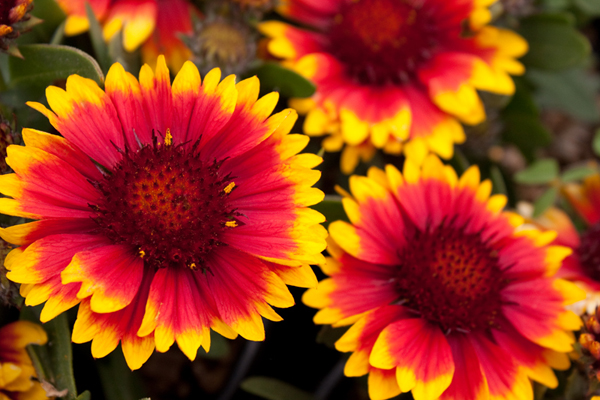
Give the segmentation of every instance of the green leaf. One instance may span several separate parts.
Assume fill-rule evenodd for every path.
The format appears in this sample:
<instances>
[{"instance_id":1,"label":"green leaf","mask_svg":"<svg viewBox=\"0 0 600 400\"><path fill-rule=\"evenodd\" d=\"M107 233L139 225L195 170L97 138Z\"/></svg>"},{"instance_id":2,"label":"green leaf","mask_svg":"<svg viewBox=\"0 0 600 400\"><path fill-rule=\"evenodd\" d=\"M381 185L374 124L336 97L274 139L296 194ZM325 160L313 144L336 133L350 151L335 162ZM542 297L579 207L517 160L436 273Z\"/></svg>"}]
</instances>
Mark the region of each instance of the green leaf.
<instances>
[{"instance_id":1,"label":"green leaf","mask_svg":"<svg viewBox=\"0 0 600 400\"><path fill-rule=\"evenodd\" d=\"M571 374L568 378L566 384L564 395L565 400L581 400L585 399L589 397L588 392L589 387L590 383L588 379L583 372L580 372L578 368L574 368Z\"/></svg>"},{"instance_id":2,"label":"green leaf","mask_svg":"<svg viewBox=\"0 0 600 400\"><path fill-rule=\"evenodd\" d=\"M455 170L459 175L465 172L469 168L470 164L469 160L467 158L459 147L455 147L453 156L448 162Z\"/></svg>"},{"instance_id":3,"label":"green leaf","mask_svg":"<svg viewBox=\"0 0 600 400\"><path fill-rule=\"evenodd\" d=\"M339 220L349 221L342 204L342 200L341 196L333 195L326 195L324 200L321 202L310 207L320 212L325 216L326 220L324 224L326 228L330 223L334 221Z\"/></svg>"},{"instance_id":4,"label":"green leaf","mask_svg":"<svg viewBox=\"0 0 600 400\"><path fill-rule=\"evenodd\" d=\"M535 98L540 106L548 108L553 108L561 110L568 113L574 117L583 121L592 123L600 121L600 113L597 108L596 99L598 91L600 88L600 79L581 68L574 68L569 70L559 71L545 71L537 69L529 69L526 76L529 80L536 88Z\"/></svg>"},{"instance_id":5,"label":"green leaf","mask_svg":"<svg viewBox=\"0 0 600 400\"><path fill-rule=\"evenodd\" d=\"M314 84L297 73L276 63L264 63L259 67L250 72L251 75L255 75L259 78L262 89L277 90L282 96L289 97L297 97L302 98L311 96L315 92L316 88Z\"/></svg>"},{"instance_id":6,"label":"green leaf","mask_svg":"<svg viewBox=\"0 0 600 400\"><path fill-rule=\"evenodd\" d=\"M528 114L536 117L539 116L539 110L532 95L529 83L522 77L514 77L515 87L516 87L515 92L510 101L503 110L503 113L513 113Z\"/></svg>"},{"instance_id":7,"label":"green leaf","mask_svg":"<svg viewBox=\"0 0 600 400\"><path fill-rule=\"evenodd\" d=\"M136 371L131 371L127 365L124 357L122 351L113 351L108 355L100 359L96 360L96 364L102 385L105 397L112 400L136 400L145 394L141 389L141 385Z\"/></svg>"},{"instance_id":8,"label":"green leaf","mask_svg":"<svg viewBox=\"0 0 600 400\"><path fill-rule=\"evenodd\" d=\"M541 14L522 20L518 32L529 42L529 51L522 59L523 63L528 67L552 70L559 70L581 65L589 56L591 49L589 41L573 26L564 20L564 17L551 14Z\"/></svg>"},{"instance_id":9,"label":"green leaf","mask_svg":"<svg viewBox=\"0 0 600 400\"><path fill-rule=\"evenodd\" d=\"M57 45L61 44L64 39L65 35L64 29L65 29L66 22L64 22L58 26L51 39L49 44L53 45Z\"/></svg>"},{"instance_id":10,"label":"green leaf","mask_svg":"<svg viewBox=\"0 0 600 400\"><path fill-rule=\"evenodd\" d=\"M91 393L87 390L83 392L75 399L78 400L91 400Z\"/></svg>"},{"instance_id":11,"label":"green leaf","mask_svg":"<svg viewBox=\"0 0 600 400\"><path fill-rule=\"evenodd\" d=\"M592 148L595 155L600 156L600 129L597 129L594 136L592 144Z\"/></svg>"},{"instance_id":12,"label":"green leaf","mask_svg":"<svg viewBox=\"0 0 600 400\"><path fill-rule=\"evenodd\" d=\"M500 169L495 165L490 166L490 176L493 186L493 194L502 194L507 195L508 193L506 184L504 178Z\"/></svg>"},{"instance_id":13,"label":"green leaf","mask_svg":"<svg viewBox=\"0 0 600 400\"><path fill-rule=\"evenodd\" d=\"M89 33L92 44L96 57L96 58L104 73L108 71L113 62L109 54L108 46L105 42L101 26L88 1L85 1L86 14L90 24Z\"/></svg>"},{"instance_id":14,"label":"green leaf","mask_svg":"<svg viewBox=\"0 0 600 400\"><path fill-rule=\"evenodd\" d=\"M557 177L559 172L559 167L557 161L553 159L540 159L532 164L527 168L515 174L515 182L523 184L542 184L549 183Z\"/></svg>"},{"instance_id":15,"label":"green leaf","mask_svg":"<svg viewBox=\"0 0 600 400\"><path fill-rule=\"evenodd\" d=\"M575 167L567 169L561 176L560 179L564 182L579 181L590 175L595 173L597 170L588 166L578 166L580 167Z\"/></svg>"},{"instance_id":16,"label":"green leaf","mask_svg":"<svg viewBox=\"0 0 600 400\"><path fill-rule=\"evenodd\" d=\"M553 205L558 195L558 187L551 187L538 198L534 204L533 217L537 217L541 215L547 208Z\"/></svg>"},{"instance_id":17,"label":"green leaf","mask_svg":"<svg viewBox=\"0 0 600 400\"><path fill-rule=\"evenodd\" d=\"M19 47L24 59L12 57L9 59L10 87L27 87L44 88L56 81L66 78L70 75L75 74L92 79L99 84L103 84L104 78L101 69L93 58L80 50L67 46L55 45L34 44Z\"/></svg>"},{"instance_id":18,"label":"green leaf","mask_svg":"<svg viewBox=\"0 0 600 400\"><path fill-rule=\"evenodd\" d=\"M541 2L543 6L546 10L550 10L554 11L565 10L569 5L569 0L542 0Z\"/></svg>"},{"instance_id":19,"label":"green leaf","mask_svg":"<svg viewBox=\"0 0 600 400\"><path fill-rule=\"evenodd\" d=\"M62 398L68 400L74 400L77 396L76 386L73 374L71 340L71 333L67 321L67 314L63 313L43 325L48 335L48 343L46 346L48 350L49 359L54 376L54 385L58 391L67 389L68 393Z\"/></svg>"},{"instance_id":20,"label":"green leaf","mask_svg":"<svg viewBox=\"0 0 600 400\"><path fill-rule=\"evenodd\" d=\"M573 5L583 13L589 16L596 16L600 15L600 0L573 0Z\"/></svg>"},{"instance_id":21,"label":"green leaf","mask_svg":"<svg viewBox=\"0 0 600 400\"><path fill-rule=\"evenodd\" d=\"M533 160L533 152L535 149L549 145L552 141L552 137L550 133L543 125L537 116L515 112L512 112L503 114L504 128L502 135L504 141L512 143L518 147L521 151L529 160Z\"/></svg>"},{"instance_id":22,"label":"green leaf","mask_svg":"<svg viewBox=\"0 0 600 400\"><path fill-rule=\"evenodd\" d=\"M268 400L313 400L313 396L309 393L299 389L287 383L268 377L255 376L245 379L241 384L242 389L250 393Z\"/></svg>"},{"instance_id":23,"label":"green leaf","mask_svg":"<svg viewBox=\"0 0 600 400\"><path fill-rule=\"evenodd\" d=\"M348 326L340 327L332 327L329 325L322 326L317 335L316 340L317 343L323 344L330 348L335 349L335 342L343 336L343 335L349 328Z\"/></svg>"},{"instance_id":24,"label":"green leaf","mask_svg":"<svg viewBox=\"0 0 600 400\"><path fill-rule=\"evenodd\" d=\"M210 332L211 341L209 353L207 353L202 346L198 351L198 356L207 359L213 359L211 360L221 359L227 356L230 352L230 345L227 339L212 330Z\"/></svg>"}]
</instances>

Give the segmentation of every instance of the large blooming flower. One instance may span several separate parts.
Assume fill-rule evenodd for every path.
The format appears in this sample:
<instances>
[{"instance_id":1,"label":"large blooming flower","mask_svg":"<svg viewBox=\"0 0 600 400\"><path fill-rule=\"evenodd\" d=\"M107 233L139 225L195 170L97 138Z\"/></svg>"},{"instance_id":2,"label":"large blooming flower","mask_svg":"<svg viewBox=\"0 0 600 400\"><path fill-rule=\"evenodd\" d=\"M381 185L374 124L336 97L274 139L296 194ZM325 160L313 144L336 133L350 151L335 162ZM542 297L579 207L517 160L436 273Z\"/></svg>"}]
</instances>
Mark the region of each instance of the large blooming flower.
<instances>
[{"instance_id":1,"label":"large blooming flower","mask_svg":"<svg viewBox=\"0 0 600 400\"><path fill-rule=\"evenodd\" d=\"M32 379L36 374L31 360L26 350L26 346L32 344L40 345L47 343L47 336L44 330L39 325L26 321L17 321L4 326L0 330L0 400L43 400L47 399L46 393L38 382Z\"/></svg>"},{"instance_id":2,"label":"large blooming flower","mask_svg":"<svg viewBox=\"0 0 600 400\"><path fill-rule=\"evenodd\" d=\"M92 340L92 354L98 358L110 353L121 341L126 360L132 369L141 366L154 350L165 352L175 341L188 357L193 360L200 345L209 350L211 328L227 337L241 336L251 340L264 340L262 316L272 320L281 319L270 306L289 307L294 301L285 284L309 286L317 283L308 264L321 262L326 233L320 224L322 215L306 206L319 202L324 194L312 186L321 174L311 169L322 160L313 154L296 154L308 143L308 137L288 134L298 115L290 108L269 117L279 98L275 92L258 99L259 83L256 77L236 83L233 74L220 82L220 71L214 68L202 80L195 66L187 61L171 85L165 61L161 56L155 73L146 65L141 69L139 81L119 64L113 65L106 78L106 93L92 81L73 74L67 79L66 90L51 86L47 90L47 99L52 111L37 103L28 103L47 117L64 138L27 128L22 132L26 146L9 146L7 161L16 173L0 177L0 191L13 198L0 199L0 212L38 220L0 231L2 238L19 246L7 256L8 278L20 284L28 306L46 302L40 317L44 322L81 302L72 340L79 343Z\"/></svg>"},{"instance_id":3,"label":"large blooming flower","mask_svg":"<svg viewBox=\"0 0 600 400\"><path fill-rule=\"evenodd\" d=\"M552 388L558 384L552 368L567 368L569 363L566 353L572 349L573 337L567 330L579 328L581 322L575 314L565 310L564 305L584 295L574 284L552 277L570 249L547 245L556 236L553 232L519 229L524 219L515 214L501 211L506 202L504 195L490 195L490 181L480 181L478 168L472 167L459 179L453 169L443 165L436 156L429 155L421 168L408 158L402 174L392 165L384 171L372 167L367 177L353 176L349 179L351 191L342 201L350 222L336 221L330 225L330 257L322 268L330 277L305 293L304 303L321 309L315 316L316 324L352 325L336 344L338 350L352 353L346 364L345 373L349 376L369 375L369 392L372 399L386 399L411 390L415 400L450 399L534 399L529 377Z\"/></svg>"},{"instance_id":4,"label":"large blooming flower","mask_svg":"<svg viewBox=\"0 0 600 400\"><path fill-rule=\"evenodd\" d=\"M584 232L580 235L570 218L567 214L558 208L552 207L547 210L537 219L530 221L544 229L551 229L558 233L555 244L572 248L573 253L565 259L561 268L558 272L558 276L577 283L588 293L588 301L580 304L591 314L595 311L596 306L600 304L600 174L595 174L585 178L582 184L568 183L563 189L565 196L576 212L583 220L587 226Z\"/></svg>"},{"instance_id":5,"label":"large blooming flower","mask_svg":"<svg viewBox=\"0 0 600 400\"><path fill-rule=\"evenodd\" d=\"M477 124L485 119L485 111L476 91L480 89L502 94L513 94L514 85L509 73L520 74L525 70L515 58L525 53L528 44L512 31L487 26L491 15L486 8L493 0L285 0L279 9L282 14L311 28L307 30L274 21L263 23L260 30L273 39L268 43L271 53L315 83L318 89L311 99L292 102L299 111L308 113L303 129L310 135L332 134L324 143L325 150L336 151L347 145L342 156L342 169L347 172L353 170L359 158L368 159L377 147L391 153L399 153L405 142L404 151L421 161L429 150L447 159L453 155L453 144L464 141L464 134L458 120L468 124Z\"/></svg>"},{"instance_id":6,"label":"large blooming flower","mask_svg":"<svg viewBox=\"0 0 600 400\"><path fill-rule=\"evenodd\" d=\"M187 0L88 0L98 19L102 21L104 26L103 34L107 41L120 31L123 30L123 45L126 50L131 52L142 46L142 53L143 61L154 67L158 54L164 54L167 58L168 65L176 72L180 69L184 62L190 58L191 52L179 38L178 34L189 34L193 31L192 26L191 15L198 12L194 6ZM86 15L84 0L57 0L68 15L64 31L68 35L74 35L82 33L89 29L89 22Z\"/></svg>"}]
</instances>

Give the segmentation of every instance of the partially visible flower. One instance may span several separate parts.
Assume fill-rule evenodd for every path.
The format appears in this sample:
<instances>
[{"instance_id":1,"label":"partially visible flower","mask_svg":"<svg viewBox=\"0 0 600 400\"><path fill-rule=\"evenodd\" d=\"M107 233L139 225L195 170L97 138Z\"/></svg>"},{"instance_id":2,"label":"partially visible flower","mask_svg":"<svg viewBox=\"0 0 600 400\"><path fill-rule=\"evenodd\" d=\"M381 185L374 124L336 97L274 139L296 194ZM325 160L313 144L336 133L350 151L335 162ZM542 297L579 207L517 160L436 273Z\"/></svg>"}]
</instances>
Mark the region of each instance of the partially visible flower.
<instances>
[{"instance_id":1,"label":"partially visible flower","mask_svg":"<svg viewBox=\"0 0 600 400\"><path fill-rule=\"evenodd\" d=\"M553 277L564 257L571 253L568 248L547 245L555 238L555 233L523 228L523 217L502 210L507 201L504 195L490 195L492 186L489 180L481 182L478 167L471 167L459 178L451 167L443 165L437 156L428 155L421 166L407 158L402 173L392 166L370 169L367 177L351 176L349 193L343 198L343 206L351 223L336 221L330 224L329 257L322 268L329 277L305 293L303 300L307 305L320 309L314 319L316 323L351 327L336 343L337 350L351 353L345 367L346 376L368 375L369 395L373 400L387 399L410 390L415 400L451 399L534 399L530 378L551 388L559 384L551 368L565 369L569 366L568 353L575 339L570 331L580 327L582 321L564 306L584 296L582 290L572 283Z\"/></svg>"},{"instance_id":2,"label":"partially visible flower","mask_svg":"<svg viewBox=\"0 0 600 400\"><path fill-rule=\"evenodd\" d=\"M106 41L110 40L121 30L123 34L123 46L125 50L131 52L142 46L142 53L143 61L153 66L158 55L165 53L169 67L177 72L190 56L189 50L179 38L178 34L190 34L192 30L192 23L191 19L193 14L199 15L199 11L187 0L89 0L88 2L99 20L103 23L103 33ZM65 34L74 35L82 33L89 29L89 22L86 15L85 6L85 0L57 0L68 16L65 27Z\"/></svg>"},{"instance_id":3,"label":"partially visible flower","mask_svg":"<svg viewBox=\"0 0 600 400\"><path fill-rule=\"evenodd\" d=\"M8 254L14 247L4 240L0 238L0 261L2 264L0 267L0 304L7 306L22 306L22 298L19 294L18 285L11 281L6 277L7 271L4 265L4 260Z\"/></svg>"},{"instance_id":4,"label":"partially visible flower","mask_svg":"<svg viewBox=\"0 0 600 400\"><path fill-rule=\"evenodd\" d=\"M0 198L0 212L36 220L0 230L0 237L18 246L5 260L9 279L20 283L26 306L45 303L40 316L43 323L81 302L71 338L78 344L92 340L91 353L97 358L107 355L121 343L125 359L132 370L140 367L155 350L165 352L176 342L186 356L194 360L200 345L209 350L211 329L231 339L239 335L250 340L264 340L263 318L282 320L272 307L288 307L295 304L286 284L307 287L317 284L309 264L322 263L326 235L321 214L308 207L322 200L324 193L313 187L321 173L313 169L322 159L314 154L297 154L309 143L306 136L288 134L298 116L291 108L270 116L278 101L277 92L259 98L259 80L255 77L237 82L233 74L222 81L218 68L201 77L196 67L188 60L171 83L164 57L158 59L156 71L144 64L138 80L117 63L108 70L104 91L93 81L74 74L67 79L65 90L51 85L46 91L49 109L39 103L27 103L47 117L62 137L30 129L23 129L24 146L9 146L7 161L16 173L0 176L0 191L11 198Z\"/></svg>"},{"instance_id":5,"label":"partially visible flower","mask_svg":"<svg viewBox=\"0 0 600 400\"><path fill-rule=\"evenodd\" d=\"M0 4L0 49L7 51L9 48L13 40L19 36L22 30L30 27L24 24L32 18L28 13L33 7L32 0L3 0Z\"/></svg>"},{"instance_id":6,"label":"partially visible flower","mask_svg":"<svg viewBox=\"0 0 600 400\"><path fill-rule=\"evenodd\" d=\"M14 143L17 135L15 131L15 123L14 119L10 121L6 119L0 114L0 174L8 173L9 169L5 159L7 154L7 150L8 146Z\"/></svg>"},{"instance_id":7,"label":"partially visible flower","mask_svg":"<svg viewBox=\"0 0 600 400\"><path fill-rule=\"evenodd\" d=\"M44 400L48 397L38 381L34 379L36 375L32 362L26 350L26 346L32 344L41 345L47 343L47 335L41 326L27 321L17 321L4 326L0 330L0 399L5 400Z\"/></svg>"},{"instance_id":8,"label":"partially visible flower","mask_svg":"<svg viewBox=\"0 0 600 400\"><path fill-rule=\"evenodd\" d=\"M585 178L582 184L570 183L563 187L563 193L573 208L586 224L586 230L580 235L569 216L563 211L554 207L550 207L539 217L531 220L531 222L544 229L556 231L558 235L555 244L572 248L572 254L565 259L557 275L563 278L577 283L586 291L588 299L579 306L577 311L586 311L590 314L594 313L596 308L600 303L600 174L596 173Z\"/></svg>"},{"instance_id":9,"label":"partially visible flower","mask_svg":"<svg viewBox=\"0 0 600 400\"><path fill-rule=\"evenodd\" d=\"M488 7L494 0L408 0L326 0L320 1L284 0L278 8L281 14L310 28L299 28L277 21L262 22L259 29L271 39L269 50L286 64L315 83L318 91L309 99L293 100L290 104L307 115L304 126L305 132L311 136L333 135L332 143L324 143L325 149L334 150L346 145L342 159L342 170L347 173L353 171L359 157L367 160L375 147L394 154L402 151L420 163L429 151L445 158L452 157L454 144L465 140L460 122L476 124L484 120L486 112L476 90L483 90L509 95L514 92L514 84L509 74L522 74L525 68L515 59L526 52L527 44L517 33L487 25L491 17Z\"/></svg>"}]
</instances>

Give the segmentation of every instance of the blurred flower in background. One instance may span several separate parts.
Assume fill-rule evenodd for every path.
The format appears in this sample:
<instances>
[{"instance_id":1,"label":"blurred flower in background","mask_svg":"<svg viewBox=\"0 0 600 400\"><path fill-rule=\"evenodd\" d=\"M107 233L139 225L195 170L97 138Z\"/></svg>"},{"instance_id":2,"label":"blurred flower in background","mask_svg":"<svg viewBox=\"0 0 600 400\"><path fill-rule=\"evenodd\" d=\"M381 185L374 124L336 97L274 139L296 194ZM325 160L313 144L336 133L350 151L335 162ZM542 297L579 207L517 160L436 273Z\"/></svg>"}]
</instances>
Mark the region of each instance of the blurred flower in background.
<instances>
[{"instance_id":1,"label":"blurred flower in background","mask_svg":"<svg viewBox=\"0 0 600 400\"><path fill-rule=\"evenodd\" d=\"M268 4L264 2L241 2L213 1L207 3L204 10L205 18L197 21L191 34L186 36L184 41L192 52L191 59L199 69L202 74L213 68L218 67L226 74L244 75L255 60L259 35L254 26L254 19L267 9Z\"/></svg>"},{"instance_id":2,"label":"blurred flower in background","mask_svg":"<svg viewBox=\"0 0 600 400\"><path fill-rule=\"evenodd\" d=\"M0 399L5 400L43 400L47 399L46 393L38 381L35 380L36 374L31 360L26 350L26 346L32 344L41 345L47 343L47 335L40 325L25 321L17 321L4 326L0 330Z\"/></svg>"},{"instance_id":3,"label":"blurred flower in background","mask_svg":"<svg viewBox=\"0 0 600 400\"><path fill-rule=\"evenodd\" d=\"M368 161L377 147L393 154L403 153L421 162L429 151L447 159L452 157L454 144L465 140L460 122L476 125L485 119L484 108L476 90L484 90L509 96L515 89L510 74L523 74L524 66L514 59L527 52L527 44L520 36L509 30L489 26L491 15L487 8L493 1L461 1L435 0L413 1L375 0L348 1L344 0L285 0L277 9L283 15L312 29L308 30L277 21L262 22L259 29L272 39L268 47L272 54L317 85L317 92L310 99L293 99L290 104L307 115L304 127L306 133L313 136L330 135L322 144L327 151L338 151L344 146L341 169L347 174L354 169L360 159Z\"/></svg>"},{"instance_id":4,"label":"blurred flower in background","mask_svg":"<svg viewBox=\"0 0 600 400\"><path fill-rule=\"evenodd\" d=\"M322 161L316 154L298 154L309 142L305 135L288 135L298 115L290 108L270 116L280 96L273 92L259 99L259 83L256 76L236 83L233 74L222 80L218 68L209 72L202 81L196 67L188 61L171 83L164 57L160 57L155 72L145 64L138 80L115 63L106 76L106 93L93 81L73 74L67 80L65 90L51 85L46 92L51 111L38 102L28 104L45 115L64 138L32 129L23 129L24 146L9 146L7 161L16 173L0 176L0 191L13 198L0 198L0 212L37 220L0 230L0 236L18 246L7 258L8 278L19 283L27 306L45 303L40 319L45 322L81 302L72 337L77 344L92 340L92 353L95 358L106 356L120 344L130 369L139 368L156 349L165 353L175 341L184 354L193 361L201 344L208 352L211 329L231 339L239 335L250 340L263 340L265 335L262 318L282 320L271 307L290 307L295 303L285 284L311 288L317 282L309 264L322 263L326 232L322 225L323 215L307 207L321 201L324 193L313 187L321 173L312 169Z\"/></svg>"},{"instance_id":5,"label":"blurred flower in background","mask_svg":"<svg viewBox=\"0 0 600 400\"><path fill-rule=\"evenodd\" d=\"M143 61L153 67L158 54L166 55L168 66L176 72L180 69L184 62L190 58L190 52L180 39L179 35L192 33L192 15L200 15L199 11L187 0L90 0L89 3L96 16L103 23L103 33L106 41L110 41L118 32L122 31L123 48L130 53L141 47ZM57 0L60 5L68 16L66 21L65 30L66 35L76 35L89 30L89 22L86 15L85 0Z\"/></svg>"},{"instance_id":6,"label":"blurred flower in background","mask_svg":"<svg viewBox=\"0 0 600 400\"><path fill-rule=\"evenodd\" d=\"M544 229L556 231L558 235L553 243L571 248L573 252L564 261L557 275L564 279L578 283L587 292L587 299L576 306L575 310L580 313L586 312L591 315L595 313L597 307L600 303L600 175L596 173L585 178L582 183L568 183L563 186L563 192L567 200L578 215L585 223L585 228L580 235L568 214L556 207L550 207L540 216L529 221ZM525 206L520 206L520 213L530 217L530 215Z\"/></svg>"},{"instance_id":7,"label":"blurred flower in background","mask_svg":"<svg viewBox=\"0 0 600 400\"><path fill-rule=\"evenodd\" d=\"M436 156L429 155L420 167L408 158L401 173L391 165L385 171L372 167L367 177L355 176L350 177L350 191L342 201L350 222L336 221L329 226L329 257L322 269L329 277L302 297L307 305L320 309L314 319L316 323L351 327L335 344L339 351L352 353L345 366L346 376L368 375L370 399L387 399L411 390L415 400L444 399L515 398L533 399L533 391L529 378L556 389L558 381L551 368L567 369L574 339L570 331L581 327L581 319L563 306L583 297L583 291L572 283L553 276L570 249L548 245L555 237L554 233L522 228L523 217L502 210L507 200L504 195L491 195L491 181L481 181L478 167L470 167L459 179L451 166L444 166Z\"/></svg>"}]
</instances>

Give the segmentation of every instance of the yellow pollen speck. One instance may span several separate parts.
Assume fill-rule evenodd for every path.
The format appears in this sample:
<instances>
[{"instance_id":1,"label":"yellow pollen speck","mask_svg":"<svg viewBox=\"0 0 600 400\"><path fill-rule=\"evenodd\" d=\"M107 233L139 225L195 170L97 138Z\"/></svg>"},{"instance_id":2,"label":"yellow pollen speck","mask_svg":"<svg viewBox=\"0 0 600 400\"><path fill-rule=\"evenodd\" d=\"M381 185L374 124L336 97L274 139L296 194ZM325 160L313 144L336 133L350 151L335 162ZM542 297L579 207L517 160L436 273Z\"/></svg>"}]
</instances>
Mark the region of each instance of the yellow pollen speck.
<instances>
[{"instance_id":1,"label":"yellow pollen speck","mask_svg":"<svg viewBox=\"0 0 600 400\"><path fill-rule=\"evenodd\" d=\"M144 258L145 254L146 253L142 250L140 250L139 253L140 257L143 258Z\"/></svg>"},{"instance_id":2,"label":"yellow pollen speck","mask_svg":"<svg viewBox=\"0 0 600 400\"><path fill-rule=\"evenodd\" d=\"M234 227L238 226L237 222L235 221L227 221L225 224L225 226L233 228Z\"/></svg>"},{"instance_id":3,"label":"yellow pollen speck","mask_svg":"<svg viewBox=\"0 0 600 400\"><path fill-rule=\"evenodd\" d=\"M227 185L224 189L224 191L227 195L228 194L232 191L235 186L235 182L231 182L231 183Z\"/></svg>"},{"instance_id":4,"label":"yellow pollen speck","mask_svg":"<svg viewBox=\"0 0 600 400\"><path fill-rule=\"evenodd\" d=\"M164 141L164 142L166 146L170 146L172 143L172 136L169 128L167 128L166 135Z\"/></svg>"},{"instance_id":5,"label":"yellow pollen speck","mask_svg":"<svg viewBox=\"0 0 600 400\"><path fill-rule=\"evenodd\" d=\"M197 267L195 263L191 263L189 266L190 269L195 270L197 269Z\"/></svg>"}]
</instances>

